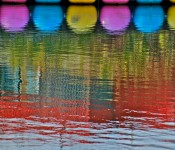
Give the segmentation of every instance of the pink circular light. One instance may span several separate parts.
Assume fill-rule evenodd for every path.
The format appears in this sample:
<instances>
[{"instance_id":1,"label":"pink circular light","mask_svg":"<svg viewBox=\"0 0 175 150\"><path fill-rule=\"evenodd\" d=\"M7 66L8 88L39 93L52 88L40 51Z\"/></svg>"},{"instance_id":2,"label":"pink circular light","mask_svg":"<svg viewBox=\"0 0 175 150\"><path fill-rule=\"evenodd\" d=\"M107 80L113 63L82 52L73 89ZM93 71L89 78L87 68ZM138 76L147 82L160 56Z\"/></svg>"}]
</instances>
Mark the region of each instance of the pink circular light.
<instances>
[{"instance_id":1,"label":"pink circular light","mask_svg":"<svg viewBox=\"0 0 175 150\"><path fill-rule=\"evenodd\" d=\"M104 3L112 3L125 4L129 2L129 0L103 0Z\"/></svg>"},{"instance_id":2,"label":"pink circular light","mask_svg":"<svg viewBox=\"0 0 175 150\"><path fill-rule=\"evenodd\" d=\"M129 24L130 22L131 17L131 13L129 7L127 6L104 6L101 11L100 20L101 24L108 32L113 33L119 33L125 30Z\"/></svg>"},{"instance_id":3,"label":"pink circular light","mask_svg":"<svg viewBox=\"0 0 175 150\"><path fill-rule=\"evenodd\" d=\"M29 11L27 7L28 6L22 5L19 6L15 5L12 6L8 5L4 5L6 6L1 6L0 11L0 15L1 13L0 18L1 26L7 31L11 31L13 32L18 31L22 31L27 24L29 20Z\"/></svg>"},{"instance_id":4,"label":"pink circular light","mask_svg":"<svg viewBox=\"0 0 175 150\"><path fill-rule=\"evenodd\" d=\"M11 2L20 3L24 3L28 0L2 0L2 2Z\"/></svg>"}]
</instances>

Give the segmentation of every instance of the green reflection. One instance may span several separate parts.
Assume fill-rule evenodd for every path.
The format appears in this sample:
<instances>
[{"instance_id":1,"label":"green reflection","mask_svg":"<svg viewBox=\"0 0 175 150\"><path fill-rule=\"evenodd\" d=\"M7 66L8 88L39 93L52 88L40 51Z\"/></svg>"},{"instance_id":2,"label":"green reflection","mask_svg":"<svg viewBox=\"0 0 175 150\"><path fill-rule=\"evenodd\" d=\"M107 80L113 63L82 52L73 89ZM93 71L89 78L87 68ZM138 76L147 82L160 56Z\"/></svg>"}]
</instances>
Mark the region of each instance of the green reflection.
<instances>
[{"instance_id":1,"label":"green reflection","mask_svg":"<svg viewBox=\"0 0 175 150\"><path fill-rule=\"evenodd\" d=\"M134 30L129 30L123 35L109 35L99 28L97 31L87 34L76 34L66 29L62 29L59 33L43 35L32 33L36 31L31 30L13 35L1 31L0 42L1 46L0 51L1 60L2 65L8 67L8 74L17 74L17 83L7 83L9 86L7 90L13 91L13 87L19 87L19 93L39 94L51 97L59 97L63 99L88 99L89 96L92 99L110 100L113 99L114 85L119 88L121 83L119 82L124 80L126 88L131 78L136 83L143 78L147 81L157 81L159 82L171 79L171 63L173 66L174 47L175 49L173 42L168 42L169 40L174 41L175 37L169 30L161 30L157 33L148 35ZM4 75L1 73L1 86L4 84ZM6 72L3 70L3 66L1 72ZM20 76L19 73L19 67L20 69Z\"/></svg>"}]
</instances>

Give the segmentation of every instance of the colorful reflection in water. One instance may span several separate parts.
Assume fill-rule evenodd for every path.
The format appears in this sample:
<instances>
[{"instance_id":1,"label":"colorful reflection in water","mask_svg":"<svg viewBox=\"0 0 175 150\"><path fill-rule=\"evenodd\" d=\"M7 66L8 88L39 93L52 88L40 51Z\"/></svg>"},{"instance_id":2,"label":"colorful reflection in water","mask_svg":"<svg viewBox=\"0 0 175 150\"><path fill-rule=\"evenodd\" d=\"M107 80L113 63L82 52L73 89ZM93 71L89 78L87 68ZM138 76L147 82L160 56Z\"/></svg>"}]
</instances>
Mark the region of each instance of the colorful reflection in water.
<instances>
[{"instance_id":1,"label":"colorful reflection in water","mask_svg":"<svg viewBox=\"0 0 175 150\"><path fill-rule=\"evenodd\" d=\"M7 3L5 2L12 3L33 3L31 4L36 3L62 3L66 4L73 3L79 3L84 4L82 3L90 4L94 3L103 4L103 3L108 4L160 4L162 3L167 4L165 3L170 4L175 3L175 0L1 0L0 2L5 3L3 2Z\"/></svg>"},{"instance_id":2,"label":"colorful reflection in water","mask_svg":"<svg viewBox=\"0 0 175 150\"><path fill-rule=\"evenodd\" d=\"M175 0L170 0L170 2L175 3Z\"/></svg>"},{"instance_id":3,"label":"colorful reflection in water","mask_svg":"<svg viewBox=\"0 0 175 150\"><path fill-rule=\"evenodd\" d=\"M90 4L94 3L99 4L170 4L175 3L175 0L1 0L0 2L5 3L26 3L30 4L37 3L46 3L44 4L53 3L59 3L68 4L73 3L86 4Z\"/></svg>"},{"instance_id":4,"label":"colorful reflection in water","mask_svg":"<svg viewBox=\"0 0 175 150\"><path fill-rule=\"evenodd\" d=\"M163 24L164 20L164 12L161 6L153 6L155 7L149 6L139 6L135 9L134 16L134 23L138 30L142 32L155 32L160 29Z\"/></svg>"},{"instance_id":5,"label":"colorful reflection in water","mask_svg":"<svg viewBox=\"0 0 175 150\"><path fill-rule=\"evenodd\" d=\"M9 2L20 3L24 3L28 1L26 0L2 0L2 2Z\"/></svg>"},{"instance_id":6,"label":"colorful reflection in water","mask_svg":"<svg viewBox=\"0 0 175 150\"><path fill-rule=\"evenodd\" d=\"M104 3L108 3L115 4L113 3L122 4L126 4L130 1L128 0L103 0Z\"/></svg>"},{"instance_id":7,"label":"colorful reflection in water","mask_svg":"<svg viewBox=\"0 0 175 150\"><path fill-rule=\"evenodd\" d=\"M131 18L131 14L130 10L128 6L104 6L101 10L100 21L102 25L109 33L113 34L117 33L119 34L126 29L129 25Z\"/></svg>"},{"instance_id":8,"label":"colorful reflection in water","mask_svg":"<svg viewBox=\"0 0 175 150\"><path fill-rule=\"evenodd\" d=\"M84 6L76 5L65 7L54 5L40 5L27 7L23 5L1 5L0 56L0 130L1 135L0 144L2 149L52 149L56 148L61 149L109 149L113 148L124 149L173 149L175 146L174 142L175 138L175 96L174 92L175 86L175 82L174 78L175 72L175 45L174 43L175 39L173 21L174 16L173 14L174 6L170 6L168 9L161 6L138 6L134 9L129 6L104 6L98 10L95 6ZM18 14L22 14L20 19Z\"/></svg>"},{"instance_id":9,"label":"colorful reflection in water","mask_svg":"<svg viewBox=\"0 0 175 150\"><path fill-rule=\"evenodd\" d=\"M36 0L36 2L41 3L58 3L62 1L60 0Z\"/></svg>"},{"instance_id":10,"label":"colorful reflection in water","mask_svg":"<svg viewBox=\"0 0 175 150\"><path fill-rule=\"evenodd\" d=\"M76 33L86 33L92 30L95 25L97 21L97 11L95 7L96 6L69 6L67 12L67 23L72 30L73 31Z\"/></svg>"},{"instance_id":11,"label":"colorful reflection in water","mask_svg":"<svg viewBox=\"0 0 175 150\"><path fill-rule=\"evenodd\" d=\"M175 6L170 6L172 7L169 7L167 14L168 16L167 20L168 20L169 27L172 31L173 30L175 29Z\"/></svg>"},{"instance_id":12,"label":"colorful reflection in water","mask_svg":"<svg viewBox=\"0 0 175 150\"><path fill-rule=\"evenodd\" d=\"M0 13L1 11L0 20L1 26L7 31L11 31L13 32L20 31L24 30L25 26L28 24L29 18L29 11L27 7L28 6L22 5L17 6L19 5L10 6L12 5L2 5L4 6L0 6Z\"/></svg>"},{"instance_id":13,"label":"colorful reflection in water","mask_svg":"<svg viewBox=\"0 0 175 150\"><path fill-rule=\"evenodd\" d=\"M48 32L54 31L58 30L61 25L62 24L64 15L61 7L59 6L44 6L40 5L42 6L36 6L33 12L33 21L37 29L41 31Z\"/></svg>"},{"instance_id":14,"label":"colorful reflection in water","mask_svg":"<svg viewBox=\"0 0 175 150\"><path fill-rule=\"evenodd\" d=\"M151 3L154 4L158 4L162 2L162 0L135 0L140 4L148 4L146 3L151 4Z\"/></svg>"},{"instance_id":15,"label":"colorful reflection in water","mask_svg":"<svg viewBox=\"0 0 175 150\"><path fill-rule=\"evenodd\" d=\"M70 3L93 3L97 0L69 0Z\"/></svg>"}]
</instances>

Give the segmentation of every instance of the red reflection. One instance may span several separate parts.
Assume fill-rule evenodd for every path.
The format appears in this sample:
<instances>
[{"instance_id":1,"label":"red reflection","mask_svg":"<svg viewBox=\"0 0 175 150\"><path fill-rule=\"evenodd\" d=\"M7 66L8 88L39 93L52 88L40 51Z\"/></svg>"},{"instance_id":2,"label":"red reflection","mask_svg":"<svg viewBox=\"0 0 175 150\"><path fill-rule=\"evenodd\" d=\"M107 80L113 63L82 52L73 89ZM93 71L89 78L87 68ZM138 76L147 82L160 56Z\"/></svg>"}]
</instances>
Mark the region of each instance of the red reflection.
<instances>
[{"instance_id":1,"label":"red reflection","mask_svg":"<svg viewBox=\"0 0 175 150\"><path fill-rule=\"evenodd\" d=\"M168 128L169 126L163 123L175 121L174 120L175 115L174 102L172 102L173 97L171 96L170 91L172 91L172 89L169 85L171 84L168 82L159 83L151 82L144 83L140 82L136 87L136 83L130 81L127 87L121 84L121 88L115 88L115 94L114 99L116 102L115 106L117 111L118 116L117 117L121 118L121 116L123 116L129 119L131 117L144 125L145 124L149 125L154 128ZM120 94L120 99L117 93L119 92ZM147 88L143 87L146 84ZM146 118L144 119L142 121L142 118Z\"/></svg>"},{"instance_id":2,"label":"red reflection","mask_svg":"<svg viewBox=\"0 0 175 150\"><path fill-rule=\"evenodd\" d=\"M16 94L12 93L6 93L1 91L2 94L7 96L1 96L1 97L0 106L1 106L0 113L0 118L9 119L17 118L18 119L23 119L32 121L36 122L38 121L44 123L54 123L62 127L56 130L52 127L46 126L25 125L24 122L16 121L15 124L19 124L17 128L13 128L9 127L9 123L4 123L0 126L2 127L4 132L5 131L10 129L13 133L17 133L22 132L29 130L34 130L41 131L39 130L52 131L54 132L43 132L39 134L44 135L61 134L65 134L69 135L74 134L82 136L88 136L89 132L84 130L82 130L86 128L89 128L89 124L75 124L67 123L67 121L75 121L82 122L84 123L89 121L89 111L88 106L89 104L83 100L61 100L57 98L53 98L41 97L37 95L22 95L10 96ZM41 99L40 100L42 101L33 103L27 102L23 102L30 99L31 100ZM77 130L65 130L66 127L71 128L69 129L83 128L83 129ZM14 101L12 100L19 100L22 102L11 102L9 101ZM84 142L89 143L88 141L81 141L79 142Z\"/></svg>"},{"instance_id":3,"label":"red reflection","mask_svg":"<svg viewBox=\"0 0 175 150\"><path fill-rule=\"evenodd\" d=\"M130 22L131 17L131 13L129 7L127 6L104 6L101 11L100 20L101 23L104 28L109 32L114 33L118 33L122 32L126 29Z\"/></svg>"},{"instance_id":4,"label":"red reflection","mask_svg":"<svg viewBox=\"0 0 175 150\"><path fill-rule=\"evenodd\" d=\"M103 0L104 3L112 3L110 4L115 3L122 4L126 4L130 1L128 0Z\"/></svg>"},{"instance_id":5,"label":"red reflection","mask_svg":"<svg viewBox=\"0 0 175 150\"><path fill-rule=\"evenodd\" d=\"M174 121L175 110L174 101L173 103L174 98L169 91L172 91L172 87L171 87L169 82L164 81L160 83L151 82L143 83L141 82L136 84L132 81L128 82L126 87L126 81L120 81L120 87L118 87L119 82L115 80L114 91L114 95L113 100L109 101L91 100L92 101L78 100L61 100L57 98L51 98L43 97L35 95L15 95L11 93L1 92L5 96L1 96L0 107L1 105L0 113L0 117L7 118L29 118L32 116L37 116L41 118L53 118L57 120L63 120L63 122L67 120L82 122L86 122L103 123L116 120L123 122L139 122L144 125L145 124L149 125L154 128L170 128L170 126L163 123ZM26 103L27 100L33 101L37 100L38 98L41 102ZM9 101L20 100L20 102L11 102ZM143 87L146 85L148 88ZM160 88L154 88L158 86ZM141 120L145 117L146 119ZM117 94L120 93L120 95ZM159 122L156 121L159 120Z\"/></svg>"},{"instance_id":6,"label":"red reflection","mask_svg":"<svg viewBox=\"0 0 175 150\"><path fill-rule=\"evenodd\" d=\"M152 128L164 129L168 128L175 128L165 123L170 122L174 122L175 110L174 95L169 91L173 91L173 87L168 80L160 79L159 82L147 81L141 81L134 82L134 79L129 80L125 79L124 80L116 78L114 81L114 94L113 98L109 101L101 100L63 100L56 98L43 97L38 95L19 95L14 93L10 93L3 91L0 92L1 96L0 107L1 105L0 113L0 117L5 119L12 118L22 118L30 120L35 121L39 120L39 122L48 123L56 122L64 127L67 121L71 121L80 122L77 124L69 124L68 127L73 129L80 128L90 128L90 122L97 123L106 123L110 121L118 121L123 124L119 126L123 128L128 127L126 123L132 123L130 124L138 123L143 126L146 125ZM59 129L53 133L47 132L41 134L46 135L54 134L57 132L63 134L76 134L82 136L87 136L92 134L85 130L71 130L67 131L63 129ZM20 127L11 129L9 130L15 130L12 132L23 132L30 128L31 130L31 126L23 125L23 122L19 122ZM33 129L40 130L52 130L52 127L44 126L33 127ZM4 124L3 127L4 130L9 129L8 125ZM89 141L80 140L79 142L83 143L87 143ZM19 100L21 102L11 102L9 101ZM24 102L29 100L33 102ZM39 100L39 102L35 102L33 101Z\"/></svg>"},{"instance_id":7,"label":"red reflection","mask_svg":"<svg viewBox=\"0 0 175 150\"><path fill-rule=\"evenodd\" d=\"M114 88L114 97L113 101L108 101L99 103L99 101L92 101L90 104L90 111L89 113L90 117L90 121L99 123L104 122L104 123L109 121L116 120L121 122L125 122L132 123L136 122L142 125L142 126L147 125L151 127L152 128L160 128L158 129L167 128L173 128L173 126L169 126L166 122L174 122L175 118L175 105L173 101L174 99L170 93L172 90L169 83L163 83L160 87L158 84L153 86L152 83L146 83L148 87L153 87L151 88L142 88L143 84L144 83L137 83L140 84L140 88L137 88L134 82L129 82L128 86L126 88L125 85L126 82L124 80L122 84L122 81L119 89L117 85ZM160 88L156 88L154 87L159 87ZM120 96L117 94L120 93ZM118 84L117 81L116 84Z\"/></svg>"},{"instance_id":8,"label":"red reflection","mask_svg":"<svg viewBox=\"0 0 175 150\"><path fill-rule=\"evenodd\" d=\"M29 12L27 6L23 5L12 5L14 6L8 5L5 5L1 6L0 10L1 14L0 19L1 25L6 31L17 32L15 31L20 31L24 30L24 28L27 24L29 20Z\"/></svg>"},{"instance_id":9,"label":"red reflection","mask_svg":"<svg viewBox=\"0 0 175 150\"><path fill-rule=\"evenodd\" d=\"M5 109L1 110L0 111L0 115L1 117L10 118L27 118L31 116L48 117L52 117L57 119L58 120L62 119L65 120L79 121L84 122L88 121L88 109L89 111L88 106L90 104L83 105L86 103L82 100L61 100L57 98L53 98L41 97L37 95L19 95L12 93L8 93L10 92L5 93L1 91L1 93L5 94L5 96L1 96L0 99L4 101L0 101L0 107ZM30 101L34 101L39 98L40 102L24 102L30 99ZM20 100L20 102L15 102L14 101L15 100ZM14 102L9 102L12 101Z\"/></svg>"}]
</instances>

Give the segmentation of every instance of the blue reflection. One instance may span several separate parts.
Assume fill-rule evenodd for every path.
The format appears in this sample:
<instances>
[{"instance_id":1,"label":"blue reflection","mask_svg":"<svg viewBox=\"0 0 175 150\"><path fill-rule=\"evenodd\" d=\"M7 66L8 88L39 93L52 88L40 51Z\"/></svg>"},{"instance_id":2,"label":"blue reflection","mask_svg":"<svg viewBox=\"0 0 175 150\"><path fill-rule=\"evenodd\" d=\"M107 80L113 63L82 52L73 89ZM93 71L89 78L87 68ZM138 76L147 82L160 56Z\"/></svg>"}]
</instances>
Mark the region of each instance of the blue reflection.
<instances>
[{"instance_id":1,"label":"blue reflection","mask_svg":"<svg viewBox=\"0 0 175 150\"><path fill-rule=\"evenodd\" d=\"M19 70L18 68L14 68L12 72L12 69L10 67L6 66L0 68L1 70L0 74L1 80L0 79L1 84L0 85L0 89L5 91L12 92L16 93L19 92L20 77L19 76Z\"/></svg>"},{"instance_id":2,"label":"blue reflection","mask_svg":"<svg viewBox=\"0 0 175 150\"><path fill-rule=\"evenodd\" d=\"M137 2L142 4L145 3L145 4L148 3L157 4L162 2L162 0L136 0Z\"/></svg>"},{"instance_id":3,"label":"blue reflection","mask_svg":"<svg viewBox=\"0 0 175 150\"><path fill-rule=\"evenodd\" d=\"M60 0L35 0L36 2L41 3L57 3L62 1Z\"/></svg>"},{"instance_id":4,"label":"blue reflection","mask_svg":"<svg viewBox=\"0 0 175 150\"><path fill-rule=\"evenodd\" d=\"M58 97L59 99L66 100L84 100L87 96L87 90L88 90L87 86L84 85L84 83L86 79L83 77L76 76L72 76L68 74L62 73L56 70L52 73L50 72L46 72L42 79L40 81L40 85L41 85L40 89L40 93L44 96L49 97Z\"/></svg>"},{"instance_id":5,"label":"blue reflection","mask_svg":"<svg viewBox=\"0 0 175 150\"><path fill-rule=\"evenodd\" d=\"M61 7L59 6L35 6L35 8L33 14L33 19L35 27L39 30L45 32L52 32L58 30L61 25L63 21L63 15L64 15Z\"/></svg>"},{"instance_id":6,"label":"blue reflection","mask_svg":"<svg viewBox=\"0 0 175 150\"><path fill-rule=\"evenodd\" d=\"M161 6L139 6L135 9L134 18L134 23L137 29L138 30L142 32L149 33L155 32L160 29L163 24L164 20L164 12Z\"/></svg>"}]
</instances>

